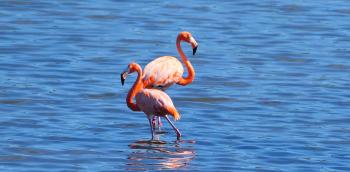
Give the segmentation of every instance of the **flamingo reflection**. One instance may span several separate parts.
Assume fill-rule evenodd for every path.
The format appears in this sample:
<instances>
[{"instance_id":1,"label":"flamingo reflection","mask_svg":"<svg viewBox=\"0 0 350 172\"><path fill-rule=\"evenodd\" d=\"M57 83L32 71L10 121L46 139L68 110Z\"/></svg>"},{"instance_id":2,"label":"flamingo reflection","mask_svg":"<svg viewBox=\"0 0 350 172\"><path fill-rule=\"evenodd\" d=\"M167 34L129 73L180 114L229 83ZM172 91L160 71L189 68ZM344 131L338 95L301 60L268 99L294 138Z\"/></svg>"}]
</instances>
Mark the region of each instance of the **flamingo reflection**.
<instances>
[{"instance_id":1,"label":"flamingo reflection","mask_svg":"<svg viewBox=\"0 0 350 172\"><path fill-rule=\"evenodd\" d=\"M171 143L167 143L164 141L156 140L151 141L137 141L129 145L132 151L132 152L128 157L127 166L127 170L155 170L174 169L185 168L192 160L195 156L195 151L191 145L195 141L178 141Z\"/></svg>"}]
</instances>

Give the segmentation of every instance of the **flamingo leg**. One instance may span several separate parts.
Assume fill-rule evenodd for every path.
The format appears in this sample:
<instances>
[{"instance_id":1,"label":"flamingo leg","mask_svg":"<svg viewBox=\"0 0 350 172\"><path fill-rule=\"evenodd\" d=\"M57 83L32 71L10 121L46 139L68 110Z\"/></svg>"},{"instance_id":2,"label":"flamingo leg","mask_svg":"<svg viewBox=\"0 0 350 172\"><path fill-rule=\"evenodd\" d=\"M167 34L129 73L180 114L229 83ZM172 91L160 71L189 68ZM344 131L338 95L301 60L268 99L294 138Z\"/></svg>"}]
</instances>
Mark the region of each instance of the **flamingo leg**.
<instances>
[{"instance_id":1,"label":"flamingo leg","mask_svg":"<svg viewBox=\"0 0 350 172\"><path fill-rule=\"evenodd\" d=\"M163 124L162 124L160 116L158 116L158 130L160 130L160 128L161 128Z\"/></svg>"},{"instance_id":2,"label":"flamingo leg","mask_svg":"<svg viewBox=\"0 0 350 172\"><path fill-rule=\"evenodd\" d=\"M170 120L167 115L164 116L166 119L170 124L175 131L177 135L177 140L180 140L181 136L181 133L180 132L176 127Z\"/></svg>"},{"instance_id":3,"label":"flamingo leg","mask_svg":"<svg viewBox=\"0 0 350 172\"><path fill-rule=\"evenodd\" d=\"M155 130L157 125L158 132L159 130L160 132L162 125L163 125L161 121L161 117L159 116L153 116L152 121L152 125L154 130Z\"/></svg>"},{"instance_id":4,"label":"flamingo leg","mask_svg":"<svg viewBox=\"0 0 350 172\"><path fill-rule=\"evenodd\" d=\"M154 139L154 134L152 120L154 119L150 119L153 117L148 117L148 119L151 131L152 139L153 141Z\"/></svg>"},{"instance_id":5,"label":"flamingo leg","mask_svg":"<svg viewBox=\"0 0 350 172\"><path fill-rule=\"evenodd\" d=\"M156 126L156 122L157 122L156 119L157 121L157 117L155 116L153 116L152 119L152 126L155 131Z\"/></svg>"}]
</instances>

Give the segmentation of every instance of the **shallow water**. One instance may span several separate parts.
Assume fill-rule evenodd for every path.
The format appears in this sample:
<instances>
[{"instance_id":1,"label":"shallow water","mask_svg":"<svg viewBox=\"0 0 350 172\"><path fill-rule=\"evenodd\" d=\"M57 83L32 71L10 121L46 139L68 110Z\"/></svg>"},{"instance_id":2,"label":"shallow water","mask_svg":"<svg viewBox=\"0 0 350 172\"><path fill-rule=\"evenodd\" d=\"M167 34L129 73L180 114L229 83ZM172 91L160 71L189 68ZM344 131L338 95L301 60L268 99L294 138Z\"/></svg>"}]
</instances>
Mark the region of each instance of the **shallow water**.
<instances>
[{"instance_id":1,"label":"shallow water","mask_svg":"<svg viewBox=\"0 0 350 172\"><path fill-rule=\"evenodd\" d=\"M217 3L207 1L195 2L184 1L170 2L159 1L132 3L111 0L93 1L53 1L41 2L35 1L5 0L0 2L0 135L0 171L121 171L135 170L146 171L170 169L193 171L350 171L350 116L349 101L350 75L350 4L347 0L321 1L263 1L253 0L237 2L224 1ZM164 55L177 56L175 41L178 31L189 30L200 44L196 56L192 56L190 46L182 44L196 71L196 81L186 87L174 86L167 91L183 118L176 124L183 134L183 141L177 141L174 133L168 125L164 124L165 133L159 135L160 142L149 142L150 134L147 120L144 114L132 112L125 104L125 96L136 76L129 77L124 87L120 85L119 75L129 62L135 61L143 66L156 57Z\"/></svg>"}]
</instances>

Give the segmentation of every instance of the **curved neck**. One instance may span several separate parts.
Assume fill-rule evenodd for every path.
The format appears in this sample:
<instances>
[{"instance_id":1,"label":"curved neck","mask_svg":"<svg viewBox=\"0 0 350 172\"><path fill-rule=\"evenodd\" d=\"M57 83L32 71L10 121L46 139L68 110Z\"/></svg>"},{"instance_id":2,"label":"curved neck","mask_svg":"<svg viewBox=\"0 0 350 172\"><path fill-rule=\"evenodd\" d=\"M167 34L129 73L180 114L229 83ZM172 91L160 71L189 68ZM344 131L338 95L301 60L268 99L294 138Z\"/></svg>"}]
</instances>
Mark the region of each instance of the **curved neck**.
<instances>
[{"instance_id":1,"label":"curved neck","mask_svg":"<svg viewBox=\"0 0 350 172\"><path fill-rule=\"evenodd\" d=\"M139 91L143 88L143 85L141 81L142 73L141 67L137 67L136 70L138 74L137 78L132 87L129 91L126 100L126 102L129 108L134 111L140 111L140 109L134 101L134 98Z\"/></svg>"},{"instance_id":2,"label":"curved neck","mask_svg":"<svg viewBox=\"0 0 350 172\"><path fill-rule=\"evenodd\" d=\"M181 85L186 85L190 83L194 80L195 74L194 69L192 65L185 55L182 49L180 44L182 40L178 36L176 43L177 49L182 60L186 67L188 72L188 76L184 78L180 78L182 79L177 83Z\"/></svg>"}]
</instances>

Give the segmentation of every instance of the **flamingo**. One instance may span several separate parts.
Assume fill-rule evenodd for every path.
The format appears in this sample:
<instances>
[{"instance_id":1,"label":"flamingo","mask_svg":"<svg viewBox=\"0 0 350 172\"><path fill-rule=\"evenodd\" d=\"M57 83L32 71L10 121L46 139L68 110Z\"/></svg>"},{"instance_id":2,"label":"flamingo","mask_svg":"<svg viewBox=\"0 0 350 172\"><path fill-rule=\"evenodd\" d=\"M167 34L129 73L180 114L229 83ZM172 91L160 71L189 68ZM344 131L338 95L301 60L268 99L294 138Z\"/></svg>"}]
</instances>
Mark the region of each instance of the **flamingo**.
<instances>
[{"instance_id":1,"label":"flamingo","mask_svg":"<svg viewBox=\"0 0 350 172\"><path fill-rule=\"evenodd\" d=\"M124 82L128 74L135 72L138 74L137 79L134 83L131 89L130 89L126 98L126 102L129 108L135 111L143 111L147 116L151 130L152 140L154 139L154 132L152 122L153 116L164 117L170 124L175 131L178 139L180 141L181 135L180 131L176 127L170 120L168 115L172 115L175 121L180 119L180 115L176 109L170 97L164 92L160 90L151 88L145 88L141 79L142 73L142 68L136 63L130 63L127 68L127 69L122 72L121 77L121 82L124 86ZM134 96L136 99L136 104L133 100Z\"/></svg>"},{"instance_id":2,"label":"flamingo","mask_svg":"<svg viewBox=\"0 0 350 172\"><path fill-rule=\"evenodd\" d=\"M142 81L145 88L156 88L160 89L164 91L165 90L175 83L184 86L190 84L194 80L195 74L194 68L190 62L185 55L181 47L180 43L183 41L191 44L193 51L193 55L195 55L198 45L198 44L191 34L190 32L180 32L177 37L176 44L177 49L180 56L187 69L188 73L188 77L183 77L184 70L182 64L176 57L168 56L162 56L157 58L149 63L145 66ZM158 130L162 124L159 116L158 119ZM155 126L156 115L152 121L152 122Z\"/></svg>"},{"instance_id":3,"label":"flamingo","mask_svg":"<svg viewBox=\"0 0 350 172\"><path fill-rule=\"evenodd\" d=\"M194 56L198 47L198 43L196 41L189 32L180 32L177 37L176 44L178 52L180 56L188 71L188 76L184 78L183 76L184 70L182 64L176 57L168 56L162 56L157 58L149 63L145 66L142 81L146 89L147 88L158 88L162 90L165 90L172 85L176 83L183 86L190 84L194 80L195 74L194 68L190 62L185 55L181 47L180 43L183 41L190 43L193 49L193 54Z\"/></svg>"}]
</instances>

